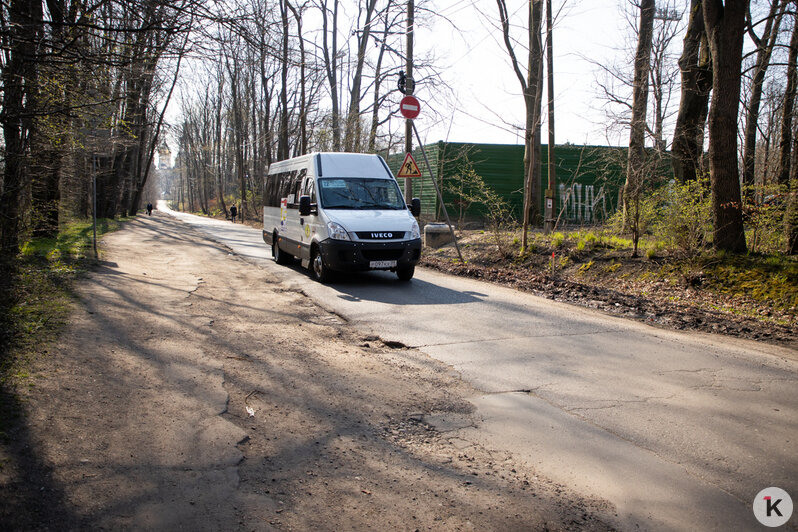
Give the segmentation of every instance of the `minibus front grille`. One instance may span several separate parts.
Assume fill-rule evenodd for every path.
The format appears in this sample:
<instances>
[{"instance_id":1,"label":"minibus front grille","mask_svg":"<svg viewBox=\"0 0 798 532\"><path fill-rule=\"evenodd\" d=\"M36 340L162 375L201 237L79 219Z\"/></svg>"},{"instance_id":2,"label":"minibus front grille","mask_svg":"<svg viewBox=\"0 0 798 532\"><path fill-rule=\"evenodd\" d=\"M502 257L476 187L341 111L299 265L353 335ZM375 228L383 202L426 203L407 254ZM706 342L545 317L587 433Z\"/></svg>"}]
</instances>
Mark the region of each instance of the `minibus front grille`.
<instances>
[{"instance_id":1,"label":"minibus front grille","mask_svg":"<svg viewBox=\"0 0 798 532\"><path fill-rule=\"evenodd\" d=\"M403 239L405 235L405 231L359 231L355 233L360 240L394 240Z\"/></svg>"},{"instance_id":2,"label":"minibus front grille","mask_svg":"<svg viewBox=\"0 0 798 532\"><path fill-rule=\"evenodd\" d=\"M404 252L403 247L398 249L370 250L360 250L364 258L369 261L390 260L398 260L403 256Z\"/></svg>"}]
</instances>

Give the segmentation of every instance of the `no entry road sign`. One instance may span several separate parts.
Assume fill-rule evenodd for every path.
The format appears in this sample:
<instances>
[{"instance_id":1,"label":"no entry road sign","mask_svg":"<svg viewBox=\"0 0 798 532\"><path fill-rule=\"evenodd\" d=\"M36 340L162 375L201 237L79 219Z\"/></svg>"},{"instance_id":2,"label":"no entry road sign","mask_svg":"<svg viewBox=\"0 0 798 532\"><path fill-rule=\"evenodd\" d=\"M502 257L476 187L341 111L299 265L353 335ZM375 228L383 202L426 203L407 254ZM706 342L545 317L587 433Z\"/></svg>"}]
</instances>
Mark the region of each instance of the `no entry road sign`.
<instances>
[{"instance_id":1,"label":"no entry road sign","mask_svg":"<svg viewBox=\"0 0 798 532\"><path fill-rule=\"evenodd\" d=\"M401 99L400 105L400 111L403 116L408 119L412 119L416 118L419 114L420 110L420 104L418 100L413 96L406 96Z\"/></svg>"}]
</instances>

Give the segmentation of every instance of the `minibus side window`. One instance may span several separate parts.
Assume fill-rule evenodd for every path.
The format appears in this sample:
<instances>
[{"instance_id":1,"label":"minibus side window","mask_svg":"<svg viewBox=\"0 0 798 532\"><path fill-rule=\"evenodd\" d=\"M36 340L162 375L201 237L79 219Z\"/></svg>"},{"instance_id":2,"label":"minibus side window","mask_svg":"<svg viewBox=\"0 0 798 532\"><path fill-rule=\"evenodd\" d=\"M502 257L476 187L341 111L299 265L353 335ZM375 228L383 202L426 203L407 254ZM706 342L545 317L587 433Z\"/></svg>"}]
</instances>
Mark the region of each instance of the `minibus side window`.
<instances>
[{"instance_id":1,"label":"minibus side window","mask_svg":"<svg viewBox=\"0 0 798 532\"><path fill-rule=\"evenodd\" d=\"M292 208L298 208L299 200L302 190L303 179L307 172L304 168L298 171L292 171L289 188L289 191L286 197L288 198L288 206Z\"/></svg>"},{"instance_id":2,"label":"minibus side window","mask_svg":"<svg viewBox=\"0 0 798 532\"><path fill-rule=\"evenodd\" d=\"M311 176L305 179L305 183L302 194L309 196L312 204L316 203L314 180Z\"/></svg>"},{"instance_id":3,"label":"minibus side window","mask_svg":"<svg viewBox=\"0 0 798 532\"><path fill-rule=\"evenodd\" d=\"M266 181L264 195L264 205L271 207L280 207L280 189L282 173L277 173L275 174L269 174Z\"/></svg>"},{"instance_id":4,"label":"minibus side window","mask_svg":"<svg viewBox=\"0 0 798 532\"><path fill-rule=\"evenodd\" d=\"M296 170L292 171L281 173L280 193L278 202L283 198L290 198L290 194L292 194L292 187L295 175L296 175Z\"/></svg>"}]
</instances>

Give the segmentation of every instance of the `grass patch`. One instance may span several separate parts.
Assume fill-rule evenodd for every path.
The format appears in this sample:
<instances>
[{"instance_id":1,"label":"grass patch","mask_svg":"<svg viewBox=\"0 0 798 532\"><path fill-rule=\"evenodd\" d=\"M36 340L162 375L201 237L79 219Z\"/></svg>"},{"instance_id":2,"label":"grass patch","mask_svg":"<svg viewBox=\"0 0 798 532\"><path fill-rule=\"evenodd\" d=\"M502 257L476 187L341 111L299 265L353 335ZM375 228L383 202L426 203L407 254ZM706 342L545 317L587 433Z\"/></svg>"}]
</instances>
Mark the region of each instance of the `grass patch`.
<instances>
[{"instance_id":1,"label":"grass patch","mask_svg":"<svg viewBox=\"0 0 798 532\"><path fill-rule=\"evenodd\" d=\"M578 270L578 273L583 274L589 270L590 270L593 265L594 265L594 261L592 260L588 262L581 265Z\"/></svg>"},{"instance_id":2,"label":"grass patch","mask_svg":"<svg viewBox=\"0 0 798 532\"><path fill-rule=\"evenodd\" d=\"M789 310L798 308L798 261L789 257L778 255L765 256L749 255L734 255L719 254L712 256L702 257L699 262L705 274L705 287L722 294L738 297L745 297L758 302L770 304L774 309Z\"/></svg>"},{"instance_id":3,"label":"grass patch","mask_svg":"<svg viewBox=\"0 0 798 532\"><path fill-rule=\"evenodd\" d=\"M43 346L54 340L68 318L73 299L72 286L76 278L94 263L92 247L93 231L91 221L75 220L63 224L57 237L34 239L23 244L19 254L9 267L10 275L2 287L0 301L0 384L27 378L26 360ZM97 236L119 229L120 221L101 219L97 221Z\"/></svg>"}]
</instances>

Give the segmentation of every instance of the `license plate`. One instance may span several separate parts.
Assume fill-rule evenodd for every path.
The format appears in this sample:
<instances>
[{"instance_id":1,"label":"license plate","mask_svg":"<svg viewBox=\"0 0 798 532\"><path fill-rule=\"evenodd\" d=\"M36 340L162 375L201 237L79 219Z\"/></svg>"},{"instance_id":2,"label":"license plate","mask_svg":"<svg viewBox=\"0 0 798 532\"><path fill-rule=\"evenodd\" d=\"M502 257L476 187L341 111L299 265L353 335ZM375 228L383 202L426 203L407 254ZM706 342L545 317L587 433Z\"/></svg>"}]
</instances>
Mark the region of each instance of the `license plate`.
<instances>
[{"instance_id":1,"label":"license plate","mask_svg":"<svg viewBox=\"0 0 798 532\"><path fill-rule=\"evenodd\" d=\"M382 261L370 261L369 266L374 269L390 268L394 268L397 264L397 260L386 260Z\"/></svg>"}]
</instances>

